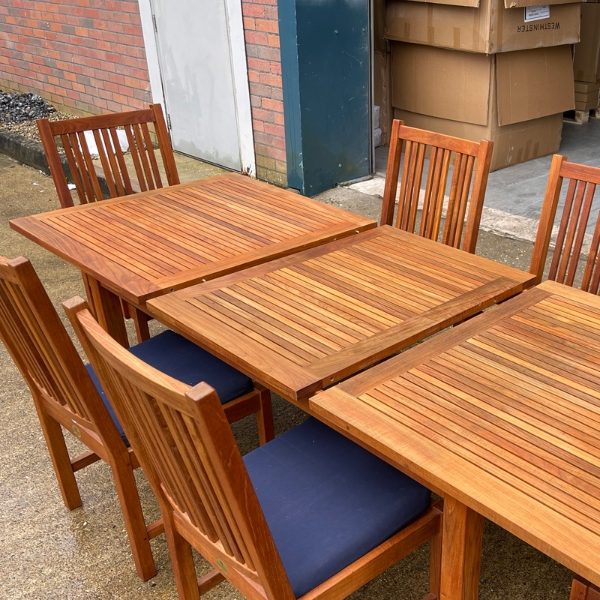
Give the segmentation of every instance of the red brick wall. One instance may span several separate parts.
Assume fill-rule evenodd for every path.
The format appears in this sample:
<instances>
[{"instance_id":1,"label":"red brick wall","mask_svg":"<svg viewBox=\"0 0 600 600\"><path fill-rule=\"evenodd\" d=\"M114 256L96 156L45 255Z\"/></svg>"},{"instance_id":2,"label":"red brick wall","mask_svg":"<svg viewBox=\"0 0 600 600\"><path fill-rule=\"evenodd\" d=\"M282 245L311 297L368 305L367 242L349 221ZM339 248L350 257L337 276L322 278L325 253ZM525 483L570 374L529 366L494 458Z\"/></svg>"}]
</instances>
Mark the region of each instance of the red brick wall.
<instances>
[{"instance_id":1,"label":"red brick wall","mask_svg":"<svg viewBox=\"0 0 600 600\"><path fill-rule=\"evenodd\" d=\"M101 3L90 0L11 0L0 5L0 89L37 92L59 108L90 114L142 108L151 101L149 78L137 0L105 0ZM283 186L287 185L287 176L277 0L242 0L258 177Z\"/></svg>"},{"instance_id":2,"label":"red brick wall","mask_svg":"<svg viewBox=\"0 0 600 600\"><path fill-rule=\"evenodd\" d=\"M91 0L11 0L0 5L0 88L17 91L35 91L58 107L84 113L113 112L141 108L151 101L149 78L137 0L118 0L98 2Z\"/></svg>"},{"instance_id":3,"label":"red brick wall","mask_svg":"<svg viewBox=\"0 0 600 600\"><path fill-rule=\"evenodd\" d=\"M257 169L257 177L284 186L287 182L283 102L277 0L242 0L247 57Z\"/></svg>"}]
</instances>

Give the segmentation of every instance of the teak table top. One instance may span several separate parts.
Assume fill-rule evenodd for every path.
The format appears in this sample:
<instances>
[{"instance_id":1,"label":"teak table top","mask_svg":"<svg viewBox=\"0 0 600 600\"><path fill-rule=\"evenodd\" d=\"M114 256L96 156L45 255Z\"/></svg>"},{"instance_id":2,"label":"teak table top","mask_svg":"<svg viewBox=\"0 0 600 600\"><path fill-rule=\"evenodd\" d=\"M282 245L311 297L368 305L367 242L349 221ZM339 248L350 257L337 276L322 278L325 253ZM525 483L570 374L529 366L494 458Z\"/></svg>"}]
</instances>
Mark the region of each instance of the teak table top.
<instances>
[{"instance_id":1,"label":"teak table top","mask_svg":"<svg viewBox=\"0 0 600 600\"><path fill-rule=\"evenodd\" d=\"M299 400L374 363L443 328L475 314L487 306L518 293L533 279L532 275L388 226L384 226L151 300L146 307L151 314L289 400Z\"/></svg>"},{"instance_id":2,"label":"teak table top","mask_svg":"<svg viewBox=\"0 0 600 600\"><path fill-rule=\"evenodd\" d=\"M386 458L433 489L493 521L592 582L600 585L600 297L551 282L547 282L491 310L310 399L309 408L313 414ZM452 530L453 512L445 516ZM442 598L457 598L447 589Z\"/></svg>"},{"instance_id":3,"label":"teak table top","mask_svg":"<svg viewBox=\"0 0 600 600\"><path fill-rule=\"evenodd\" d=\"M75 265L108 289L136 305L142 305L148 298L301 249L376 226L373 221L239 174L226 174L176 186L11 220L14 229Z\"/></svg>"}]
</instances>

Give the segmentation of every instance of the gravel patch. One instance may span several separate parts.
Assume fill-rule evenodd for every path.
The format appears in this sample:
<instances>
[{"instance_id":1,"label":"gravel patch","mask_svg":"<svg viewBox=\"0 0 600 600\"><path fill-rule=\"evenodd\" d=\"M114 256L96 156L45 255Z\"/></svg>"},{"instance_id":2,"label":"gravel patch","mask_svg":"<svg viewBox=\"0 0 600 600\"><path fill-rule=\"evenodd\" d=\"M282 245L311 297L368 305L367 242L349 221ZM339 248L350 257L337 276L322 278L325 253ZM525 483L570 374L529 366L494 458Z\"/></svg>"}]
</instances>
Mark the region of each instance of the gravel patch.
<instances>
[{"instance_id":1,"label":"gravel patch","mask_svg":"<svg viewBox=\"0 0 600 600\"><path fill-rule=\"evenodd\" d=\"M72 115L58 111L40 96L32 93L11 93L0 90L0 131L7 131L16 133L30 140L40 141L36 120L42 118L47 118L52 121L61 120L72 117Z\"/></svg>"}]
</instances>

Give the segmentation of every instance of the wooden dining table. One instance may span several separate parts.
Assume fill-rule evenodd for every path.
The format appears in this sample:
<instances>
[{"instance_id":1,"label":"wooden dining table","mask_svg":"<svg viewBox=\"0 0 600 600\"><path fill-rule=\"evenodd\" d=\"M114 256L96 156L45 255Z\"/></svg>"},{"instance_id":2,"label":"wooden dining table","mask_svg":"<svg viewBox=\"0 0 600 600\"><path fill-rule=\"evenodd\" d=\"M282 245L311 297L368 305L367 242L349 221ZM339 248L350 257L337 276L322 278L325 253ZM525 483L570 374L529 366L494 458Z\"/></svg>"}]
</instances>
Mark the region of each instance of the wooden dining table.
<instances>
[{"instance_id":1,"label":"wooden dining table","mask_svg":"<svg viewBox=\"0 0 600 600\"><path fill-rule=\"evenodd\" d=\"M552 282L546 282L418 346L309 399L309 411L444 497L441 600L470 600L477 598L483 521L486 517L595 584L600 584L600 297Z\"/></svg>"},{"instance_id":2,"label":"wooden dining table","mask_svg":"<svg viewBox=\"0 0 600 600\"><path fill-rule=\"evenodd\" d=\"M305 403L310 395L386 358L428 336L475 314L489 306L517 294L533 282L533 275L389 226L383 226L149 300L146 307L153 316L292 402Z\"/></svg>"},{"instance_id":3,"label":"wooden dining table","mask_svg":"<svg viewBox=\"0 0 600 600\"><path fill-rule=\"evenodd\" d=\"M10 223L12 228L79 268L83 272L90 304L101 324L121 343L126 344L127 338L120 305L120 298L142 309L150 298L281 256L375 227L372 220L239 174L232 173L114 199L13 219Z\"/></svg>"}]
</instances>

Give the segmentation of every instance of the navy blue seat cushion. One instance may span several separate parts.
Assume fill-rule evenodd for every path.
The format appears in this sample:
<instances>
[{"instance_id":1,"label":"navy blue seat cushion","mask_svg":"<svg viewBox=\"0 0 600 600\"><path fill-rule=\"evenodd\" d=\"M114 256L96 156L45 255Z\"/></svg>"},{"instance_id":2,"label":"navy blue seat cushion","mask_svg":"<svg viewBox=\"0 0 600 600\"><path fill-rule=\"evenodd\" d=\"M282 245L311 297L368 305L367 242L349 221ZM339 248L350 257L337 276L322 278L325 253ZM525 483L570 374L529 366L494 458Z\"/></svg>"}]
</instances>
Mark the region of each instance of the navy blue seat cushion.
<instances>
[{"instance_id":1,"label":"navy blue seat cushion","mask_svg":"<svg viewBox=\"0 0 600 600\"><path fill-rule=\"evenodd\" d=\"M214 356L171 330L167 330L141 343L131 347L130 351L140 359L172 377L189 385L194 385L202 381L206 382L214 388L218 394L222 405L252 390L253 386L251 379ZM123 431L111 405L107 398L91 365L86 365L88 371L122 438L125 439Z\"/></svg>"},{"instance_id":2,"label":"navy blue seat cushion","mask_svg":"<svg viewBox=\"0 0 600 600\"><path fill-rule=\"evenodd\" d=\"M430 503L430 492L424 487L328 427L313 419L309 420L243 457L296 597L301 596L362 556L414 520L427 509Z\"/></svg>"}]
</instances>

